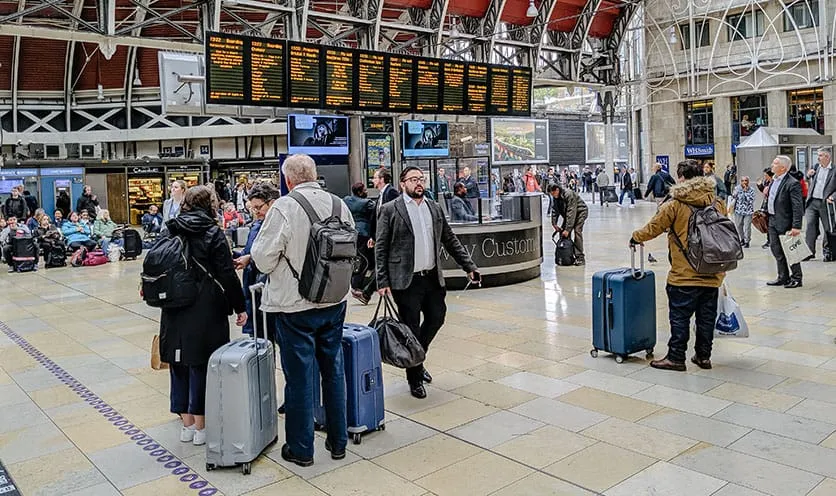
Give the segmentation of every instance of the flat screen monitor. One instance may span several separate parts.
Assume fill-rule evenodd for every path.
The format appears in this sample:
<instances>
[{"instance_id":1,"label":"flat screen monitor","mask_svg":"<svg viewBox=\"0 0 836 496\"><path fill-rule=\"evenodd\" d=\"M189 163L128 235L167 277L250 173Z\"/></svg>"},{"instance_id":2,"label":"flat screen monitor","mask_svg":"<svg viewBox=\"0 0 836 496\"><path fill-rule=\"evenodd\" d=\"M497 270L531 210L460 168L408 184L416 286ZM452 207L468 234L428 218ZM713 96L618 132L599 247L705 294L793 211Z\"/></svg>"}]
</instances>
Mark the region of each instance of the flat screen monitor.
<instances>
[{"instance_id":1,"label":"flat screen monitor","mask_svg":"<svg viewBox=\"0 0 836 496\"><path fill-rule=\"evenodd\" d=\"M288 150L290 154L302 153L310 155L349 155L348 117L319 115L291 114L288 117Z\"/></svg>"},{"instance_id":2,"label":"flat screen monitor","mask_svg":"<svg viewBox=\"0 0 836 496\"><path fill-rule=\"evenodd\" d=\"M11 194L11 190L16 187L22 184L24 182L20 179L7 179L5 180L0 180L0 194Z\"/></svg>"},{"instance_id":3,"label":"flat screen monitor","mask_svg":"<svg viewBox=\"0 0 836 496\"><path fill-rule=\"evenodd\" d=\"M445 157L449 156L449 146L448 123L444 122L418 121L403 121L401 125L402 127L402 147L404 158L423 157Z\"/></svg>"}]
</instances>

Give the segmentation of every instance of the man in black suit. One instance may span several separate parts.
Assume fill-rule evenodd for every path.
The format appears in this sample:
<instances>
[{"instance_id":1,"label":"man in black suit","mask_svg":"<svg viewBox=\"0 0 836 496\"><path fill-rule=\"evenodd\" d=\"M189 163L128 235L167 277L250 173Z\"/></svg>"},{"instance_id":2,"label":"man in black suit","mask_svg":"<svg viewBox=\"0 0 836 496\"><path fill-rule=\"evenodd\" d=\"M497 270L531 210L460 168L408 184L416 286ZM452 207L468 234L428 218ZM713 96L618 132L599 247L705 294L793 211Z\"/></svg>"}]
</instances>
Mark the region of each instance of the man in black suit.
<instances>
[{"instance_id":1,"label":"man in black suit","mask_svg":"<svg viewBox=\"0 0 836 496\"><path fill-rule=\"evenodd\" d=\"M818 164L808 172L810 185L807 199L805 220L807 225L806 242L812 254L809 259L815 258L816 248L816 241L819 235L819 224L823 226L822 252L826 262L834 260L832 251L833 247L829 245L828 233L833 232L834 228L830 222L830 218L827 211L828 203L833 203L836 190L836 176L833 172L831 153L829 149L824 148L818 150Z\"/></svg>"},{"instance_id":2,"label":"man in black suit","mask_svg":"<svg viewBox=\"0 0 836 496\"><path fill-rule=\"evenodd\" d=\"M376 203L375 211L370 220L370 231L367 246L370 251L374 248L378 218L383 205L399 197L398 191L392 185L392 176L390 172L383 168L379 168L374 174L372 180L374 187L378 189L379 193ZM374 292L375 288L374 284L370 284L358 292L351 291L352 296L366 306Z\"/></svg>"},{"instance_id":3,"label":"man in black suit","mask_svg":"<svg viewBox=\"0 0 836 496\"><path fill-rule=\"evenodd\" d=\"M788 269L786 257L779 236L787 234L794 236L800 235L804 211L800 182L787 173L791 166L791 159L784 155L779 155L772 161L772 170L775 175L767 193L767 207L769 218L768 238L771 251L777 262L778 278L766 284L770 286L783 286L787 288L795 288L802 287L802 272L800 263L796 263Z\"/></svg>"},{"instance_id":4,"label":"man in black suit","mask_svg":"<svg viewBox=\"0 0 836 496\"><path fill-rule=\"evenodd\" d=\"M401 320L409 326L426 351L444 322L446 314L445 294L445 282L441 267L441 252L442 246L466 272L471 281L478 281L480 276L470 256L454 234L441 209L435 202L424 198L424 174L419 168L412 166L404 169L399 178L403 194L394 201L382 206L377 227L375 252L379 292L382 296L390 294L398 308ZM416 398L426 398L426 391L422 383L432 383L432 377L421 364L406 370L411 393Z\"/></svg>"},{"instance_id":5,"label":"man in black suit","mask_svg":"<svg viewBox=\"0 0 836 496\"><path fill-rule=\"evenodd\" d=\"M451 201L451 222L474 222L478 221L478 217L475 212L473 207L466 195L467 193L465 185L461 182L457 182L454 186L454 195Z\"/></svg>"}]
</instances>

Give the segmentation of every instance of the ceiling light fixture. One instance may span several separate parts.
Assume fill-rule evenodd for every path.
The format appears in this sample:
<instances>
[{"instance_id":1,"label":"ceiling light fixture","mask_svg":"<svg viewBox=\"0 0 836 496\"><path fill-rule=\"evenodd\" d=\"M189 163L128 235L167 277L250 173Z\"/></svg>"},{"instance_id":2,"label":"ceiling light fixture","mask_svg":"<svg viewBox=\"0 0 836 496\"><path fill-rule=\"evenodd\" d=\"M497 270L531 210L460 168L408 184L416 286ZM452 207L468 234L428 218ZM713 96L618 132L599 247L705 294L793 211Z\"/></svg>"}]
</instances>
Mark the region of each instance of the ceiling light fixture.
<instances>
[{"instance_id":1,"label":"ceiling light fixture","mask_svg":"<svg viewBox=\"0 0 836 496\"><path fill-rule=\"evenodd\" d=\"M526 12L526 16L530 18L534 18L537 17L538 13L537 7L535 5L534 0L530 0L528 8Z\"/></svg>"}]
</instances>

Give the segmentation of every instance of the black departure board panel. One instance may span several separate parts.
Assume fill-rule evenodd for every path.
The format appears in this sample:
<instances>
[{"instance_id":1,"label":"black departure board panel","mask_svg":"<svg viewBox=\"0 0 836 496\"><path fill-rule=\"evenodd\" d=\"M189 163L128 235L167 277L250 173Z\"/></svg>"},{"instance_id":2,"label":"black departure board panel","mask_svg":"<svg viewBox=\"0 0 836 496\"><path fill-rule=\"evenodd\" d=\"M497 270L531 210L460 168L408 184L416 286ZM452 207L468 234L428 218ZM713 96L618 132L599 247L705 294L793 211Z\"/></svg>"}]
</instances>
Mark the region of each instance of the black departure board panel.
<instances>
[{"instance_id":1,"label":"black departure board panel","mask_svg":"<svg viewBox=\"0 0 836 496\"><path fill-rule=\"evenodd\" d=\"M208 33L206 37L206 97L209 104L245 105L402 113L531 116L532 72L530 68L516 67L421 57L405 54L395 54L220 33Z\"/></svg>"},{"instance_id":2,"label":"black departure board panel","mask_svg":"<svg viewBox=\"0 0 836 496\"><path fill-rule=\"evenodd\" d=\"M476 114L483 114L487 113L488 101L488 65L472 63L467 65L467 84L466 89L467 113Z\"/></svg>"},{"instance_id":3,"label":"black departure board panel","mask_svg":"<svg viewBox=\"0 0 836 496\"><path fill-rule=\"evenodd\" d=\"M414 80L415 69L414 68L414 59L408 56L390 55L388 58L388 64L389 98L387 108L392 111L397 112L411 112L414 108L413 104Z\"/></svg>"},{"instance_id":4,"label":"black departure board panel","mask_svg":"<svg viewBox=\"0 0 836 496\"><path fill-rule=\"evenodd\" d=\"M358 52L357 79L357 108L361 110L380 110L384 108L386 91L386 70L385 55L381 53L367 52Z\"/></svg>"},{"instance_id":5,"label":"black departure board panel","mask_svg":"<svg viewBox=\"0 0 836 496\"><path fill-rule=\"evenodd\" d=\"M321 91L322 86L321 67L322 49L317 45L288 42L288 49L289 80L288 99L289 107L322 107Z\"/></svg>"},{"instance_id":6,"label":"black departure board panel","mask_svg":"<svg viewBox=\"0 0 836 496\"><path fill-rule=\"evenodd\" d=\"M324 81L325 97L325 106L331 108L354 108L354 51L349 49L323 47L325 66L325 77Z\"/></svg>"},{"instance_id":7,"label":"black departure board panel","mask_svg":"<svg viewBox=\"0 0 836 496\"><path fill-rule=\"evenodd\" d=\"M442 112L446 113L461 114L465 112L465 93L466 67L464 63L452 61L442 61L442 88L443 86Z\"/></svg>"}]
</instances>

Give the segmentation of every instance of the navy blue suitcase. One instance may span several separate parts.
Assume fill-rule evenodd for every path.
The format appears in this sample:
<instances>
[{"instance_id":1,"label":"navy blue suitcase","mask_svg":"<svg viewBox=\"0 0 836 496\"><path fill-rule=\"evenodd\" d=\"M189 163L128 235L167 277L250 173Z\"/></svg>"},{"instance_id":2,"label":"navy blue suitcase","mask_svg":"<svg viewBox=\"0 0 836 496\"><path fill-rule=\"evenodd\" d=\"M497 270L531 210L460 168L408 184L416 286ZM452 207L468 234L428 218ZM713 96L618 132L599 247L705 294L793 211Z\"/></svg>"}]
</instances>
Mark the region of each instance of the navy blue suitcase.
<instances>
[{"instance_id":1,"label":"navy blue suitcase","mask_svg":"<svg viewBox=\"0 0 836 496\"><path fill-rule=\"evenodd\" d=\"M599 350L614 354L616 362L622 363L627 356L645 350L649 359L656 344L656 311L655 276L653 272L644 270L643 249L640 254L641 261L641 269L635 269L635 249L633 249L631 267L597 272L593 276L593 306L592 310L593 340L593 348L590 353L592 357L597 357Z\"/></svg>"},{"instance_id":2,"label":"navy blue suitcase","mask_svg":"<svg viewBox=\"0 0 836 496\"><path fill-rule=\"evenodd\" d=\"M366 432L385 429L384 418L384 396L379 338L376 330L364 325L344 323L342 343L345 371L348 432L355 444L361 444L361 435ZM314 410L316 429L323 429L327 421L323 404L322 406L320 379L318 367L315 367Z\"/></svg>"}]
</instances>

